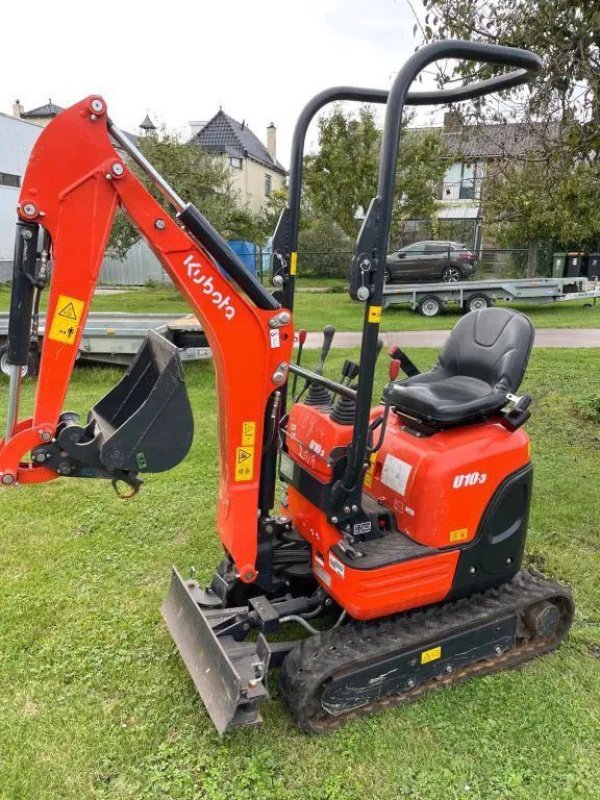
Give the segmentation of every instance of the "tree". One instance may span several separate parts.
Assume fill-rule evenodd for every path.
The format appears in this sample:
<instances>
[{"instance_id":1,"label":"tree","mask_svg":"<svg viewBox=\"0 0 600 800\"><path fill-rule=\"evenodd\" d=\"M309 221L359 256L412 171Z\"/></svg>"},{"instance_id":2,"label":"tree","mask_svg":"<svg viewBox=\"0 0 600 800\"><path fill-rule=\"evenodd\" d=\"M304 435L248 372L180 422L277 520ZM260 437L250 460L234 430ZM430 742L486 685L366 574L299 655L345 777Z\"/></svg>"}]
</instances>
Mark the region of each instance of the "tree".
<instances>
[{"instance_id":1,"label":"tree","mask_svg":"<svg viewBox=\"0 0 600 800\"><path fill-rule=\"evenodd\" d=\"M309 205L318 216L333 220L353 239L357 232L356 211L360 208L366 210L371 199L376 195L381 134L371 108L363 105L356 116L346 113L339 107L319 120L319 149L316 155L305 156L305 180ZM398 192L394 210L394 225L405 219L430 219L435 211L437 189L447 166L448 153L438 132L404 132L398 157L397 183Z\"/></svg>"},{"instance_id":2,"label":"tree","mask_svg":"<svg viewBox=\"0 0 600 800\"><path fill-rule=\"evenodd\" d=\"M141 151L181 197L197 206L224 238L239 238L254 240L261 235L258 220L246 209L237 207L237 198L231 186L228 169L221 159L195 145L181 143L178 137L162 131L160 135L141 139L138 146ZM129 249L139 238L139 233L131 224L124 213L116 216L109 246L113 248L122 259ZM170 208L166 200L153 183L134 165L129 165L163 207Z\"/></svg>"},{"instance_id":3,"label":"tree","mask_svg":"<svg viewBox=\"0 0 600 800\"><path fill-rule=\"evenodd\" d=\"M338 224L328 219L321 218L312 220L300 230L298 252L299 272L302 276L308 274L318 277L333 277L346 278L351 264L354 240L346 234Z\"/></svg>"},{"instance_id":4,"label":"tree","mask_svg":"<svg viewBox=\"0 0 600 800\"><path fill-rule=\"evenodd\" d=\"M511 158L500 162L486 188L486 216L498 223L500 240L506 244L529 244L528 274L535 274L539 242L550 239L563 246L596 239L600 231L600 99L600 8L597 3L574 2L570 0L494 0L423 0L427 12L422 30L425 41L455 37L523 47L539 54L544 60L544 68L539 77L526 88L510 94L511 102L503 101L504 111L491 114L494 119L505 122L508 117L521 117L530 127L532 145L519 162ZM492 66L474 67L473 62L462 62L453 69L452 78L485 78L502 70ZM471 105L471 112L478 120L490 118L490 105L480 101Z\"/></svg>"}]
</instances>

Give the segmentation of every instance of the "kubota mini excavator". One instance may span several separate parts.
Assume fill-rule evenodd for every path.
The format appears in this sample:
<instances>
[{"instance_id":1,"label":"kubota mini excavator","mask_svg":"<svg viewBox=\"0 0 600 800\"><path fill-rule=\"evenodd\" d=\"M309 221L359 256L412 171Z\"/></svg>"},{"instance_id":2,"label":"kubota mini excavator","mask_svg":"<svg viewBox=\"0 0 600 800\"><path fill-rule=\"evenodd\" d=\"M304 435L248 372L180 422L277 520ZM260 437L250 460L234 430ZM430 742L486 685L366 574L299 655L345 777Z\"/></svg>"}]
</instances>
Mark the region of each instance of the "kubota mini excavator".
<instances>
[{"instance_id":1,"label":"kubota mini excavator","mask_svg":"<svg viewBox=\"0 0 600 800\"><path fill-rule=\"evenodd\" d=\"M213 351L219 403L220 474L216 524L225 555L206 589L174 572L162 613L217 730L258 722L269 667L281 666L281 693L295 720L306 732L328 731L357 716L419 697L430 690L518 665L559 645L571 625L574 604L567 588L521 569L532 483L529 439L522 427L529 415L529 396L517 396L534 336L529 319L507 309L489 308L467 314L458 322L432 370L422 373L399 351L392 351L390 378L377 405L371 406L401 123L404 104L448 103L519 85L542 66L536 55L514 48L455 41L431 44L410 57L388 92L340 86L320 94L304 109L294 133L289 199L274 236L273 294L253 278L199 211L183 201L109 119L104 99L93 95L63 112L40 134L25 174L19 203L8 349L10 376L6 435L0 443L0 480L4 486L39 483L57 478L107 478L135 493L142 473L169 470L185 456L192 442L192 416L176 348L152 333L119 384L97 403L85 421L61 410L115 212L120 206L135 224L202 323ZM378 189L359 233L351 270L350 291L365 306L360 363L345 362L341 381L324 376L323 366L333 331L327 326L319 366L314 372L290 361L295 338L292 319L304 136L309 122L320 107L337 98L386 103ZM411 83L425 66L440 58L460 58L516 67L516 71L452 91L409 93ZM32 419L18 419L19 389L39 290L50 279L46 329ZM168 215L128 167L134 161L177 211ZM291 622L305 637L295 641L267 640ZM301 388L295 398L287 391L290 373ZM276 502L278 478L284 490ZM399 367L409 376L397 380Z\"/></svg>"}]
</instances>

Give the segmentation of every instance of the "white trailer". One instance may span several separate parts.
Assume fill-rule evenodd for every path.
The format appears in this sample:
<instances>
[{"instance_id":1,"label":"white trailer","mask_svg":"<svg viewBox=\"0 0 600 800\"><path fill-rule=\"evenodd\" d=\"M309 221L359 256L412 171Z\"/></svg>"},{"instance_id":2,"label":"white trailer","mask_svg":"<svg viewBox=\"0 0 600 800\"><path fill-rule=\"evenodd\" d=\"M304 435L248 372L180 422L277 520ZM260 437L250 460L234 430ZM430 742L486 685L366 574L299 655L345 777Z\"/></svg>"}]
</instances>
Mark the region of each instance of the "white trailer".
<instances>
[{"instance_id":1,"label":"white trailer","mask_svg":"<svg viewBox=\"0 0 600 800\"><path fill-rule=\"evenodd\" d=\"M192 314L176 319L170 314L145 314L110 312L92 312L88 316L79 347L78 360L113 365L128 365L146 338L150 330L155 330L177 346L182 360L194 360L210 358L212 354L201 326ZM8 333L8 313L0 313L0 369L7 374L8 368L6 363L5 346ZM38 337L42 340L45 330L45 315L40 314ZM32 353L32 372L35 372L35 353Z\"/></svg>"},{"instance_id":2,"label":"white trailer","mask_svg":"<svg viewBox=\"0 0 600 800\"><path fill-rule=\"evenodd\" d=\"M497 301L520 302L544 304L581 299L591 299L594 303L600 295L600 287L598 283L589 283L586 278L570 278L503 279L473 280L450 283L387 284L384 289L383 306L406 305L427 317L434 317L441 313L445 307L457 306L463 311L473 311L492 305Z\"/></svg>"}]
</instances>

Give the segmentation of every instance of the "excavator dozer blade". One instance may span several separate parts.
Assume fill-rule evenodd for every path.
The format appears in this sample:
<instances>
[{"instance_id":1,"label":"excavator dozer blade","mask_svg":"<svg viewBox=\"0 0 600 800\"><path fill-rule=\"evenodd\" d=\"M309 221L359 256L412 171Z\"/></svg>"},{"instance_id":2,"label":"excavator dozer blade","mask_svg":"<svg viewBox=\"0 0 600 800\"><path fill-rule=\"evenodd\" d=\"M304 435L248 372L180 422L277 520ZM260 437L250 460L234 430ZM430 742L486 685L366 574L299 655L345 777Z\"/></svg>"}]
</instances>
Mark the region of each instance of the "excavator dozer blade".
<instances>
[{"instance_id":1,"label":"excavator dozer blade","mask_svg":"<svg viewBox=\"0 0 600 800\"><path fill-rule=\"evenodd\" d=\"M121 470L129 472L162 472L175 466L187 455L193 439L193 417L177 348L158 333L150 331L147 338L119 383L94 406L90 413L90 420L95 422L99 432L100 462L110 470Z\"/></svg>"},{"instance_id":2,"label":"excavator dozer blade","mask_svg":"<svg viewBox=\"0 0 600 800\"><path fill-rule=\"evenodd\" d=\"M235 615L236 609L203 608L197 603L202 594L196 581L183 579L173 567L170 591L162 607L162 614L182 659L207 710L218 732L222 735L232 726L259 724L262 720L259 711L259 702L268 696L264 683L268 667L269 647L261 634L254 643L237 642L230 636L218 636L216 630L223 621Z\"/></svg>"}]
</instances>

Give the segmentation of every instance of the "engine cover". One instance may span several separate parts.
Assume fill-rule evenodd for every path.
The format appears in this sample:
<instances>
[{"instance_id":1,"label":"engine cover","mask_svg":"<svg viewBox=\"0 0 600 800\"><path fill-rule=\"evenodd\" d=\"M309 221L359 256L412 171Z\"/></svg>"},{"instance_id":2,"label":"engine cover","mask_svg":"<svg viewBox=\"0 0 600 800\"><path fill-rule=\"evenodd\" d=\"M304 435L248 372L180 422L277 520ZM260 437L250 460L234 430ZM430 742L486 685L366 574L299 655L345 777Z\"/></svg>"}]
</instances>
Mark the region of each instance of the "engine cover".
<instances>
[{"instance_id":1,"label":"engine cover","mask_svg":"<svg viewBox=\"0 0 600 800\"><path fill-rule=\"evenodd\" d=\"M427 437L420 436L404 428L401 417L391 414L384 441L366 476L365 492L395 513L398 528L418 543L435 548L446 548L470 542L476 535L481 518L494 493L507 476L528 464L530 460L530 441L524 430L509 431L498 422L491 421L448 429Z\"/></svg>"}]
</instances>

